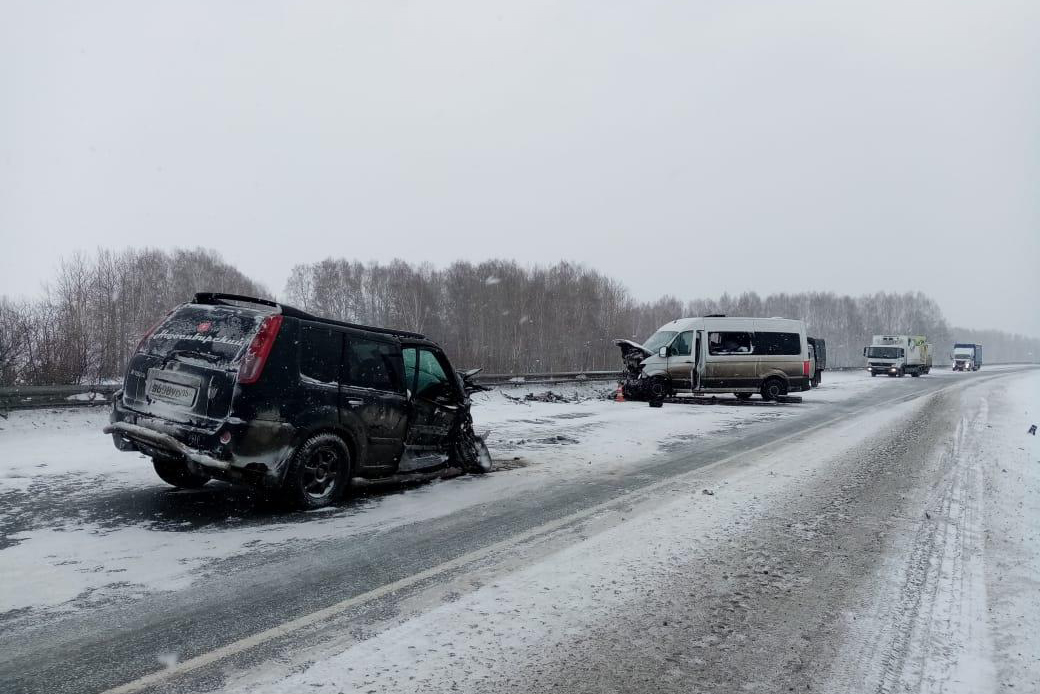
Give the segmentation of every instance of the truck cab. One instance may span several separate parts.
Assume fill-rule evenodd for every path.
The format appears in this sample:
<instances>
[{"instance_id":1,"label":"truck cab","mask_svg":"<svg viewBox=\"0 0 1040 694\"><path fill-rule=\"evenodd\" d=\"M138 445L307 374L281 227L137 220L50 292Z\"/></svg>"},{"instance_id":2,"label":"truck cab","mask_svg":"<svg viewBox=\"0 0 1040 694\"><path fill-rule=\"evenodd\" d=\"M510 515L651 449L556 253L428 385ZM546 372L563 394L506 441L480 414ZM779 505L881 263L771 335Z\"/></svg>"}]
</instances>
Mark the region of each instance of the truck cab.
<instances>
[{"instance_id":1,"label":"truck cab","mask_svg":"<svg viewBox=\"0 0 1040 694\"><path fill-rule=\"evenodd\" d=\"M982 345L971 343L956 343L951 357L952 364L951 367L953 371L978 371L982 364Z\"/></svg>"}]
</instances>

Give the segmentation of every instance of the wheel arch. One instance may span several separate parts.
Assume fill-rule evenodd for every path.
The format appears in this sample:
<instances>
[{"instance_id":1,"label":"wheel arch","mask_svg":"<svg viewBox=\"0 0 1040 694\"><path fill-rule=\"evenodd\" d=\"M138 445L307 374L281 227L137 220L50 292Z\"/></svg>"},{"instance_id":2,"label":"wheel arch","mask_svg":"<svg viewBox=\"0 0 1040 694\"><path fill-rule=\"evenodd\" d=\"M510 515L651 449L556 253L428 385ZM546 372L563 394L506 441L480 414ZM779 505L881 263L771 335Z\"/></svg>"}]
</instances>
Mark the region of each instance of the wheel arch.
<instances>
[{"instance_id":1,"label":"wheel arch","mask_svg":"<svg viewBox=\"0 0 1040 694\"><path fill-rule=\"evenodd\" d=\"M315 436L323 434L332 434L342 441L350 458L351 474L356 474L362 458L366 451L363 439L357 433L337 422L325 420L327 421L315 421L297 428L292 439L290 448L280 468L278 475L279 483L283 482L288 471L292 460L302 445Z\"/></svg>"}]
</instances>

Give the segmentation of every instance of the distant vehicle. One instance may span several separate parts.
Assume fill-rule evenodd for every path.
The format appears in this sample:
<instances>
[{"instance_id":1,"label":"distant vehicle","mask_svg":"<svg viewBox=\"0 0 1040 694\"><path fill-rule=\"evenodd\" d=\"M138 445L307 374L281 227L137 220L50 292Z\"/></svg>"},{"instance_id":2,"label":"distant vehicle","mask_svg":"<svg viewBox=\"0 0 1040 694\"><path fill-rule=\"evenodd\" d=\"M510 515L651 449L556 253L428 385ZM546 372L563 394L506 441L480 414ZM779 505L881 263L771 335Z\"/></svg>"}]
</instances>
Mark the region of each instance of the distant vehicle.
<instances>
[{"instance_id":1,"label":"distant vehicle","mask_svg":"<svg viewBox=\"0 0 1040 694\"><path fill-rule=\"evenodd\" d=\"M955 343L951 358L953 371L978 371L981 367L983 363L983 353L981 344L967 343Z\"/></svg>"},{"instance_id":2,"label":"distant vehicle","mask_svg":"<svg viewBox=\"0 0 1040 694\"><path fill-rule=\"evenodd\" d=\"M819 386L822 380L822 373L826 368L826 343L823 338L807 337L809 355L810 359L810 385L814 388Z\"/></svg>"},{"instance_id":3,"label":"distant vehicle","mask_svg":"<svg viewBox=\"0 0 1040 694\"><path fill-rule=\"evenodd\" d=\"M678 319L663 326L642 344L622 339L616 340L626 366L626 375L622 385L625 396L635 399L658 400L678 392L699 393L733 392L739 399L747 399L757 392L765 400L773 400L792 391L804 391L810 388L810 360L804 321L779 318L745 318L717 316Z\"/></svg>"},{"instance_id":4,"label":"distant vehicle","mask_svg":"<svg viewBox=\"0 0 1040 694\"><path fill-rule=\"evenodd\" d=\"M874 335L871 346L864 348L863 354L868 360L867 369L871 376L886 374L891 377L902 377L907 374L916 377L930 372L932 364L931 344L922 336L892 335Z\"/></svg>"},{"instance_id":5,"label":"distant vehicle","mask_svg":"<svg viewBox=\"0 0 1040 694\"><path fill-rule=\"evenodd\" d=\"M479 388L469 380L475 372L458 375L439 346L418 333L355 325L322 318L271 301L225 294L197 294L192 302L177 307L144 336L130 360L122 389L114 396L109 433L120 451L138 451L152 458L155 471L166 483L193 489L214 478L275 488L296 505L307 508L323 507L343 496L353 477L380 478L455 464L470 472L486 472L492 465L485 443L473 433L469 394Z\"/></svg>"}]
</instances>

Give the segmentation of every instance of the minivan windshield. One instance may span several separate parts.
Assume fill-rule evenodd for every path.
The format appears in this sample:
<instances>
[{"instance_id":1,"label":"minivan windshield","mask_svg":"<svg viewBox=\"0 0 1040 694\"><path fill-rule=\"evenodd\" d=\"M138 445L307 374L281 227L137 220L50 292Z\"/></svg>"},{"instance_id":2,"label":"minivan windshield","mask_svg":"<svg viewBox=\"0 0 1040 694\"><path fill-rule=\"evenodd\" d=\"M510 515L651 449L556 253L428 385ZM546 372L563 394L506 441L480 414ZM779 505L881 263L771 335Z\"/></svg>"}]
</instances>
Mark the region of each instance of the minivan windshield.
<instances>
[{"instance_id":1,"label":"minivan windshield","mask_svg":"<svg viewBox=\"0 0 1040 694\"><path fill-rule=\"evenodd\" d=\"M898 347L872 347L874 346L868 348L868 358L895 359L899 358L903 356L903 349Z\"/></svg>"},{"instance_id":2,"label":"minivan windshield","mask_svg":"<svg viewBox=\"0 0 1040 694\"><path fill-rule=\"evenodd\" d=\"M648 351L655 354L660 348L669 345L678 332L674 331L661 330L654 334L644 342L643 347Z\"/></svg>"},{"instance_id":3,"label":"minivan windshield","mask_svg":"<svg viewBox=\"0 0 1040 694\"><path fill-rule=\"evenodd\" d=\"M165 358L180 357L203 360L212 364L226 366L237 363L245 349L255 334L265 314L254 310L235 307L200 305L186 305L177 309L158 326L144 346L143 351L149 354Z\"/></svg>"}]
</instances>

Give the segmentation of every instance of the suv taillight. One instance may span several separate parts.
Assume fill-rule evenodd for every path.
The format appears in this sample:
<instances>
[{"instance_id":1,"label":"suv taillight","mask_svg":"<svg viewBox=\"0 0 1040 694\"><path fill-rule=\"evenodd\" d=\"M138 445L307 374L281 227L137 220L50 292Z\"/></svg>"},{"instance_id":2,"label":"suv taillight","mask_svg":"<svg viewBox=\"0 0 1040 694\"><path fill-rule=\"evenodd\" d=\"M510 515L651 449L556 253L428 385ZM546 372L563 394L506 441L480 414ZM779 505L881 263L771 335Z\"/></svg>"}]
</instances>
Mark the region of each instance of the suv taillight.
<instances>
[{"instance_id":1,"label":"suv taillight","mask_svg":"<svg viewBox=\"0 0 1040 694\"><path fill-rule=\"evenodd\" d=\"M240 365L237 379L240 384L253 384L260 378L270 352L281 327L283 317L279 315L270 315L263 320L257 333L248 347Z\"/></svg>"},{"instance_id":2,"label":"suv taillight","mask_svg":"<svg viewBox=\"0 0 1040 694\"><path fill-rule=\"evenodd\" d=\"M805 360L807 361L803 361L803 376L809 376L810 374L810 360Z\"/></svg>"}]
</instances>

